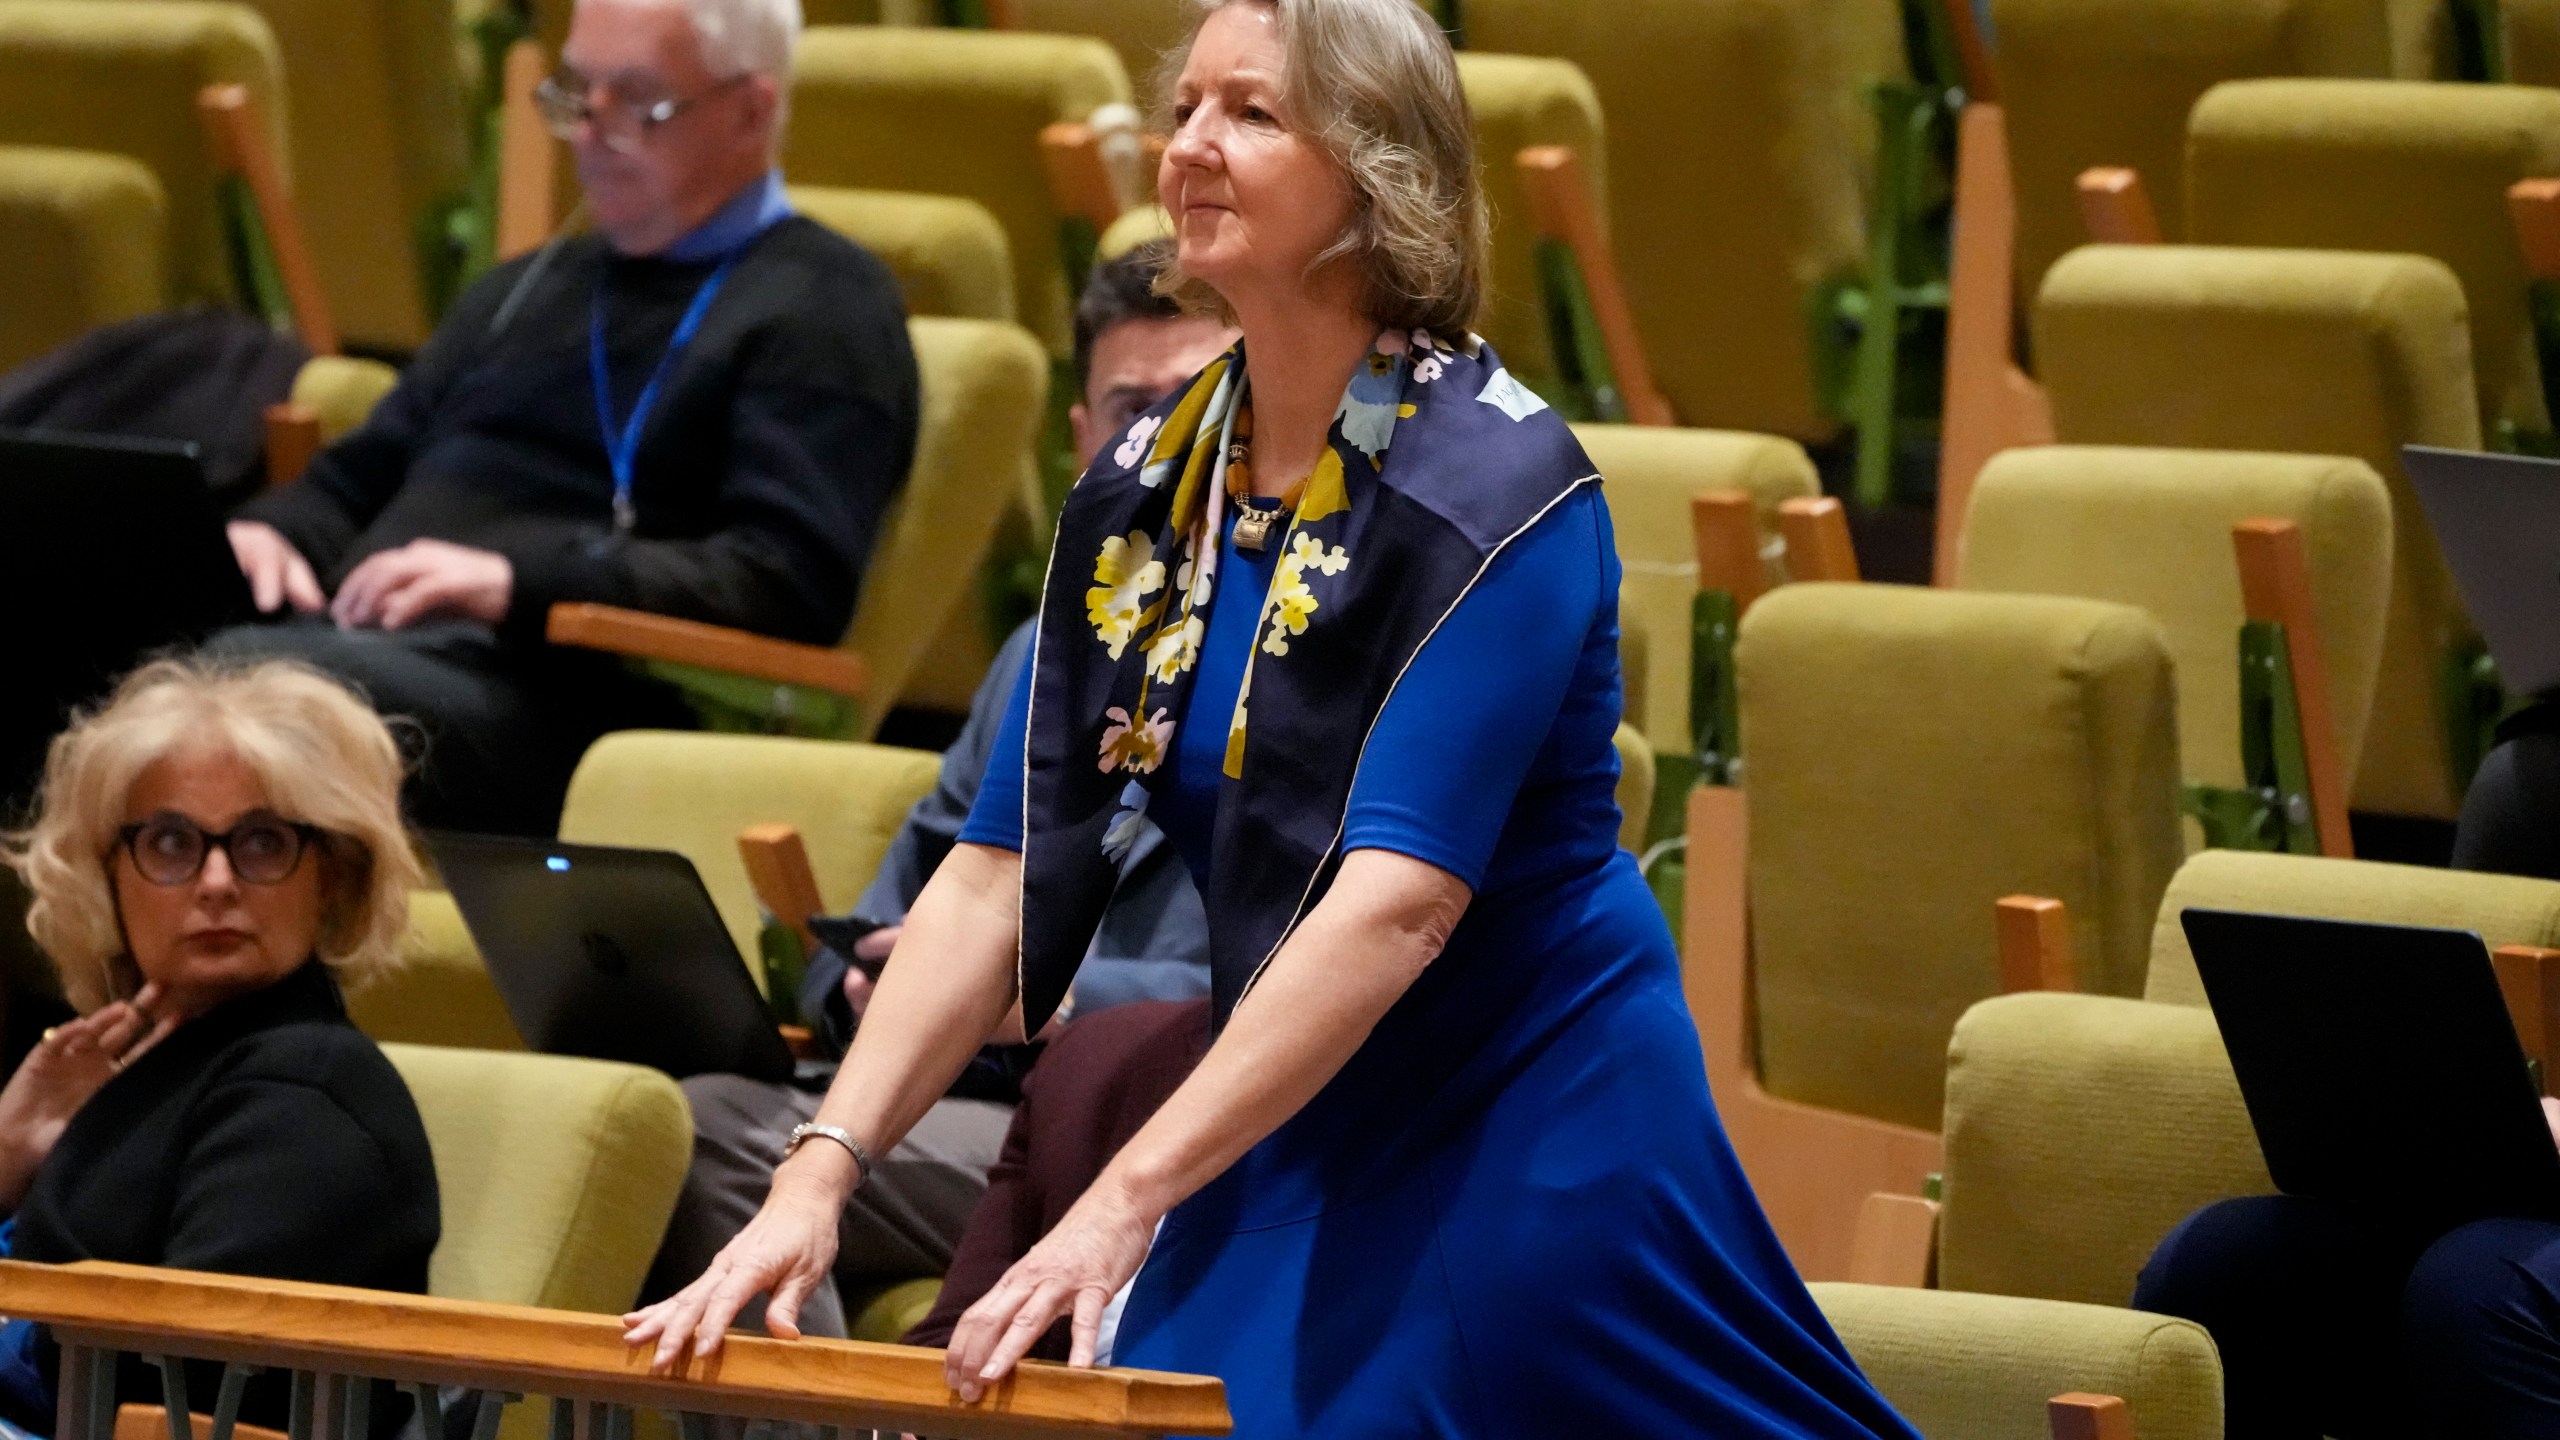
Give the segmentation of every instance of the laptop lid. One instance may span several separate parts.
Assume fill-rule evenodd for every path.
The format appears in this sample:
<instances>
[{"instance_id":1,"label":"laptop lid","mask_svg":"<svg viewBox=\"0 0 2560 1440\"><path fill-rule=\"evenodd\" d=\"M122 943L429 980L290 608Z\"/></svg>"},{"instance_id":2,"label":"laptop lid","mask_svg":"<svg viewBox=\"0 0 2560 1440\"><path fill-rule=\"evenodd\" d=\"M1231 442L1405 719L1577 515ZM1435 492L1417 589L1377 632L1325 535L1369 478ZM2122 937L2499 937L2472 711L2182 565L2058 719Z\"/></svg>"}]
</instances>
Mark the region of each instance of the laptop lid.
<instances>
[{"instance_id":1,"label":"laptop lid","mask_svg":"<svg viewBox=\"0 0 2560 1440\"><path fill-rule=\"evenodd\" d=\"M2483 940L2470 932L2192 909L2180 916L2270 1173L2282 1192L2350 1205L2434 1233L2493 1216L2560 1219L2560 1159Z\"/></svg>"},{"instance_id":2,"label":"laptop lid","mask_svg":"<svg viewBox=\"0 0 2560 1440\"><path fill-rule=\"evenodd\" d=\"M516 838L437 833L427 837L440 871L521 1036L537 1051L650 1065L680 1079L702 1073L731 1073L778 1083L793 1079L794 1060L694 867L679 853Z\"/></svg>"},{"instance_id":3,"label":"laptop lid","mask_svg":"<svg viewBox=\"0 0 2560 1440\"><path fill-rule=\"evenodd\" d=\"M2403 449L2404 464L2467 609L2497 663L2504 685L2515 695L2536 695L2560 690L2560 460L2408 446Z\"/></svg>"}]
</instances>

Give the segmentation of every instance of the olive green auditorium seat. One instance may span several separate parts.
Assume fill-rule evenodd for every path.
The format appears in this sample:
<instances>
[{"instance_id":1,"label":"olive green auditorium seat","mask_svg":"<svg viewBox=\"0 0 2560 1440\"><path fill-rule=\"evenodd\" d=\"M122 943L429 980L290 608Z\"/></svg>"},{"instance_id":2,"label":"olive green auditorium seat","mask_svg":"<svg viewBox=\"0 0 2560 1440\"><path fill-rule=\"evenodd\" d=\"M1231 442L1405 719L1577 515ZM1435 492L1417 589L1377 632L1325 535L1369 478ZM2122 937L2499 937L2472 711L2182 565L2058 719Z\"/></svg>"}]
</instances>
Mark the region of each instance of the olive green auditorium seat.
<instances>
[{"instance_id":1,"label":"olive green auditorium seat","mask_svg":"<svg viewBox=\"0 0 2560 1440\"><path fill-rule=\"evenodd\" d=\"M1603 196L1620 273L1659 389L1684 423L1823 439L1838 428L1815 395L1812 316L1827 284L1858 272L1865 257L1864 197L1871 182L1875 127L1866 90L1903 70L1899 9L1888 0L1762 0L1748 4L1703 4L1693 0L1465 0L1464 19L1470 45L1481 50L1569 59L1583 70L1602 107L1617 156ZM1488 171L1510 161L1487 151Z\"/></svg>"},{"instance_id":2,"label":"olive green auditorium seat","mask_svg":"<svg viewBox=\"0 0 2560 1440\"><path fill-rule=\"evenodd\" d=\"M127 157L88 151L0 145L0 255L8 256L7 304L0 307L0 372L46 352L94 328L163 308L167 271L167 206L159 181L145 166Z\"/></svg>"},{"instance_id":3,"label":"olive green auditorium seat","mask_svg":"<svg viewBox=\"0 0 2560 1440\"><path fill-rule=\"evenodd\" d=\"M2367 862L2209 850L2187 860L2161 900L2151 937L2149 975L2143 999L2043 994L2012 995L1982 1002L1963 1017L1947 1055L1944 1194L1937 1258L1943 1288L2121 1305L2130 1297L2140 1267L2172 1225L2208 1202L2272 1189L2177 917L2195 906L2474 930L2490 945L2560 946L2560 883Z\"/></svg>"},{"instance_id":4,"label":"olive green auditorium seat","mask_svg":"<svg viewBox=\"0 0 2560 1440\"><path fill-rule=\"evenodd\" d=\"M1811 1294L1871 1382L1926 1440L2043 1440L2066 1433L2048 1423L2047 1401L2072 1392L2124 1399L2138 1440L2220 1440L2222 1433L2222 1371L2215 1345L2203 1327L2184 1320L2103 1306L1859 1284L1815 1283Z\"/></svg>"},{"instance_id":5,"label":"olive green auditorium seat","mask_svg":"<svg viewBox=\"0 0 2560 1440\"><path fill-rule=\"evenodd\" d=\"M856 241L885 263L897 278L910 315L1011 321L1017 318L1010 250L1002 228L982 204L953 196L792 185L789 196L797 211Z\"/></svg>"},{"instance_id":6,"label":"olive green auditorium seat","mask_svg":"<svg viewBox=\"0 0 2560 1440\"><path fill-rule=\"evenodd\" d=\"M166 199L170 264L163 303L230 302L234 293L213 164L195 102L200 89L219 82L245 85L269 126L271 149L290 178L281 62L274 33L252 8L209 0L0 0L0 144L54 146L126 155L152 170Z\"/></svg>"},{"instance_id":7,"label":"olive green auditorium seat","mask_svg":"<svg viewBox=\"0 0 2560 1440\"><path fill-rule=\"evenodd\" d=\"M1686 428L1587 424L1574 427L1576 436L1602 477L1623 572L1619 596L1621 630L1640 635L1644 660L1641 696L1630 691L1627 715L1661 757L1687 757L1693 746L1690 717L1691 614L1700 581L1689 509L1694 496L1720 491L1741 491L1752 496L1765 541L1774 531L1774 515L1780 502L1819 494L1816 471L1800 445L1775 436ZM1685 787L1689 769L1684 765L1665 775Z\"/></svg>"},{"instance_id":8,"label":"olive green auditorium seat","mask_svg":"<svg viewBox=\"0 0 2560 1440\"><path fill-rule=\"evenodd\" d=\"M1599 101L1588 80L1570 61L1466 51L1457 55L1459 73L1475 122L1480 171L1493 222L1488 302L1478 322L1479 332L1496 347L1510 372L1554 403L1564 398L1564 366L1555 351L1537 256L1539 235L1514 157L1531 146L1563 146L1575 152L1604 215L1610 186L1605 137Z\"/></svg>"},{"instance_id":9,"label":"olive green auditorium seat","mask_svg":"<svg viewBox=\"0 0 2560 1440\"><path fill-rule=\"evenodd\" d=\"M2173 662L2157 621L2129 606L2075 598L1981 594L1874 584L1796 583L1771 591L1743 615L1737 651L1742 790L1702 787L1691 795L1684 946L1691 1006L1705 1037L1710 1080L1742 1161L1798 1267L1813 1279L1843 1278L1857 1209L1870 1190L1912 1191L1937 1164L1947 1036L1968 1005L2002 990L1993 902L2009 894L2068 892L2082 990L2131 995L2140 987L2148 924L2180 854Z\"/></svg>"},{"instance_id":10,"label":"olive green auditorium seat","mask_svg":"<svg viewBox=\"0 0 2560 1440\"><path fill-rule=\"evenodd\" d=\"M608 1313L630 1306L654 1256L690 1159L693 1139L690 1112L677 1084L654 1069L588 1060L395 1044L384 1047L418 1105L433 1151L443 1212L443 1234L430 1266L429 1293L442 1297Z\"/></svg>"},{"instance_id":11,"label":"olive green auditorium seat","mask_svg":"<svg viewBox=\"0 0 2560 1440\"><path fill-rule=\"evenodd\" d=\"M2361 751L2380 655L2392 550L2391 514L2385 485L2369 466L2353 458L2150 448L2057 445L2006 450L1981 472L1971 499L1956 586L1973 591L2076 595L2138 606L2161 622L2177 667L2180 752L2185 779L2224 788L2242 784L2240 679L2235 647L2246 613L2231 531L2242 520L2269 518L2294 522L2303 538L2339 758L2350 783Z\"/></svg>"},{"instance_id":12,"label":"olive green auditorium seat","mask_svg":"<svg viewBox=\"0 0 2560 1440\"><path fill-rule=\"evenodd\" d=\"M2235 82L2216 86L2197 103L2188 126L2187 238L2195 243L2397 252L2431 256L2445 263L2461 281L2469 308L2472 361L2484 432L2494 434L2500 422L2527 432L2551 429L2535 355L2526 270L2509 213L2506 190L2518 180L2560 175L2560 92L2541 87L2378 80L2290 79Z\"/></svg>"},{"instance_id":13,"label":"olive green auditorium seat","mask_svg":"<svg viewBox=\"0 0 2560 1440\"><path fill-rule=\"evenodd\" d=\"M1198 12L1188 0L1011 0L1014 27L1021 30L1090 36L1111 44L1139 91L1142 105L1152 98L1150 83L1162 61L1185 37Z\"/></svg>"},{"instance_id":14,"label":"olive green auditorium seat","mask_svg":"<svg viewBox=\"0 0 2560 1440\"><path fill-rule=\"evenodd\" d=\"M1039 145L1040 130L1053 123L1084 120L1096 107L1130 100L1130 86L1117 55L1101 41L1079 37L921 28L819 27L804 34L796 58L784 166L796 183L964 196L985 206L1001 222L1011 251L1015 299L1022 321L1057 358L1069 353L1071 297L1061 261L1061 216L1051 195Z\"/></svg>"},{"instance_id":15,"label":"olive green auditorium seat","mask_svg":"<svg viewBox=\"0 0 2560 1440\"><path fill-rule=\"evenodd\" d=\"M2189 110L2206 91L2224 80L2275 76L2422 77L2434 72L2427 18L2435 0L1992 0L1999 98L2006 117L2016 209L2016 270L2021 294L2032 295L2048 267L2085 237L2073 185L2084 168L2128 166L2143 174L2167 239L2187 239L2185 145Z\"/></svg>"},{"instance_id":16,"label":"olive green auditorium seat","mask_svg":"<svg viewBox=\"0 0 2560 1440\"><path fill-rule=\"evenodd\" d=\"M2035 350L2062 443L2269 451L2354 457L2383 477L2391 492L2394 554L2382 654L2353 802L2358 810L2450 818L2461 794L2439 685L2469 628L2421 510L2400 466L2399 448L2408 443L2477 450L2480 430L2470 359L2468 317L2459 281L2440 261L2411 255L2169 245L2082 247L2048 273L2034 313Z\"/></svg>"}]
</instances>

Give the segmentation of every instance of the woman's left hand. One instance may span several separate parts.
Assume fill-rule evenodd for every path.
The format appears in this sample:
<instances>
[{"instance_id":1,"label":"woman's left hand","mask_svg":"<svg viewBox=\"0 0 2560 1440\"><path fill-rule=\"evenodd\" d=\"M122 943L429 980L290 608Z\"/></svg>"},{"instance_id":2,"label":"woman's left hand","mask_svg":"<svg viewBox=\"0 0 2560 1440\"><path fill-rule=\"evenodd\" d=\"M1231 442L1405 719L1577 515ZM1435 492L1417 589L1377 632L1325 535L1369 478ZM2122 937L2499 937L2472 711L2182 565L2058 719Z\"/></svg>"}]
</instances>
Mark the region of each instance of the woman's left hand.
<instances>
[{"instance_id":1,"label":"woman's left hand","mask_svg":"<svg viewBox=\"0 0 2560 1440\"><path fill-rule=\"evenodd\" d=\"M1093 1365L1102 1317L1110 1301L1138 1271L1152 1243L1158 1216L1148 1213L1105 1179L1084 1195L1051 1232L1031 1248L958 1322L946 1352L946 1380L964 1402L975 1402L990 1384L1001 1381L1061 1315L1071 1316L1070 1365Z\"/></svg>"},{"instance_id":2,"label":"woman's left hand","mask_svg":"<svg viewBox=\"0 0 2560 1440\"><path fill-rule=\"evenodd\" d=\"M117 1001L48 1031L0 1091L0 1213L15 1209L73 1116L113 1075L153 1047L175 1027L175 1017L154 1016L150 1007L158 997L157 987L148 987L134 1001Z\"/></svg>"}]
</instances>

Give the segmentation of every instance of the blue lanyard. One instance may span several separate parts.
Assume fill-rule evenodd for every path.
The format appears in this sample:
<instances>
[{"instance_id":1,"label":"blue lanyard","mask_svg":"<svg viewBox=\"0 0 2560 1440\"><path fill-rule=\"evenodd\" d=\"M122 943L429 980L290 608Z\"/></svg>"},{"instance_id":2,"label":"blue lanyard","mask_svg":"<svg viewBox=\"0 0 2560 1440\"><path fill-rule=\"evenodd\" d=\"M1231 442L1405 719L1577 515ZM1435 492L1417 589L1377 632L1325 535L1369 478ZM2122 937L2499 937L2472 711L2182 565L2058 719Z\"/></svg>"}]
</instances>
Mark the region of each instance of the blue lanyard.
<instances>
[{"instance_id":1,"label":"blue lanyard","mask_svg":"<svg viewBox=\"0 0 2560 1440\"><path fill-rule=\"evenodd\" d=\"M695 336L711 304L736 261L734 252L705 279L677 324L665 352L636 399L628 419L618 427L614 419L606 334L606 281L600 273L591 310L590 360L591 380L597 412L614 483L613 510L616 534L629 534L636 518L632 500L634 462L641 437L660 388L684 348Z\"/></svg>"}]
</instances>

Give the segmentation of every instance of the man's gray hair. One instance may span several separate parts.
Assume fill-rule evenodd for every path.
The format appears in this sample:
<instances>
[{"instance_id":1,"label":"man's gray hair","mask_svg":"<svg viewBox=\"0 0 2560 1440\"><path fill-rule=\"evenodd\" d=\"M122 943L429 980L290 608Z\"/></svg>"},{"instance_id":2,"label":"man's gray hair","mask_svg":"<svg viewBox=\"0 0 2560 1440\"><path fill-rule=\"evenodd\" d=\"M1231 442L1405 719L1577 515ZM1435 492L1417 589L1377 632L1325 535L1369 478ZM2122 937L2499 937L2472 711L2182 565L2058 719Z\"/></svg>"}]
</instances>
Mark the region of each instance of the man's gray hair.
<instances>
[{"instance_id":1,"label":"man's gray hair","mask_svg":"<svg viewBox=\"0 0 2560 1440\"><path fill-rule=\"evenodd\" d=\"M682 0L700 45L706 67L722 78L753 73L771 78L787 92L794 46L803 26L801 0Z\"/></svg>"}]
</instances>

